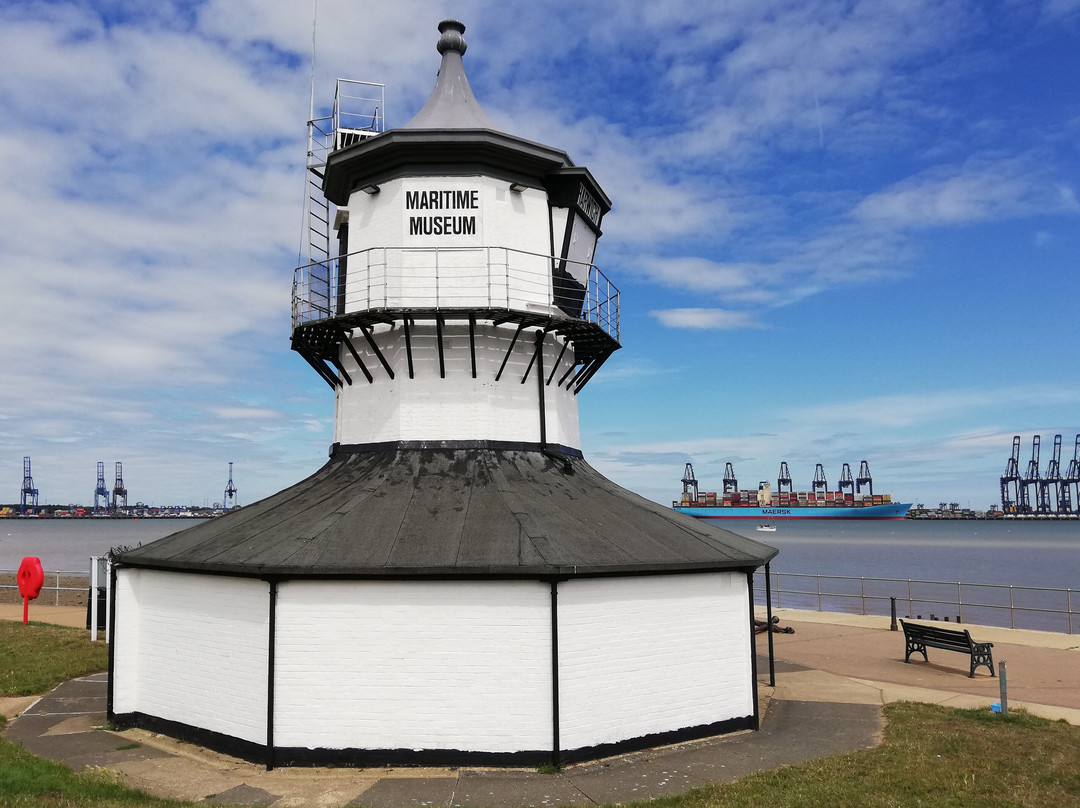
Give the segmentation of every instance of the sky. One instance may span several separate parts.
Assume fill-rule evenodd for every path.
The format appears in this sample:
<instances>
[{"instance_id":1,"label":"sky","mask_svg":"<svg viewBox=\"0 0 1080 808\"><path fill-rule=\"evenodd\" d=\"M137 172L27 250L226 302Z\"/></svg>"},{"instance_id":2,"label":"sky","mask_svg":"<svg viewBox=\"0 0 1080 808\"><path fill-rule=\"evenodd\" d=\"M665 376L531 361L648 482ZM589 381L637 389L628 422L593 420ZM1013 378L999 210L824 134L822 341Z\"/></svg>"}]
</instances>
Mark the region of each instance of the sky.
<instances>
[{"instance_id":1,"label":"sky","mask_svg":"<svg viewBox=\"0 0 1080 808\"><path fill-rule=\"evenodd\" d=\"M325 462L332 435L333 393L289 346L291 273L300 260L307 122L313 85L317 115L329 107L337 77L384 83L388 127L403 126L428 98L439 64L437 23L448 16L467 25L465 66L478 101L501 130L564 150L592 172L613 202L594 260L621 291L621 348L580 394L582 450L601 473L652 500L671 502L690 461L704 490L720 490L725 462L749 489L788 463L797 489L807 490L819 462L833 490L843 465L868 460L877 492L911 503L955 502L981 510L996 502L1014 434L1022 436L1021 469L1040 433L1044 470L1055 434L1063 434L1065 465L1080 431L1080 271L1080 0L667 0L663 3L488 0L374 3L351 0L43 2L0 2L0 503L18 502L26 455L43 504L91 503L100 460L110 489L120 460L130 503L209 505L222 500L231 461L240 504L249 504L309 475Z\"/></svg>"}]
</instances>

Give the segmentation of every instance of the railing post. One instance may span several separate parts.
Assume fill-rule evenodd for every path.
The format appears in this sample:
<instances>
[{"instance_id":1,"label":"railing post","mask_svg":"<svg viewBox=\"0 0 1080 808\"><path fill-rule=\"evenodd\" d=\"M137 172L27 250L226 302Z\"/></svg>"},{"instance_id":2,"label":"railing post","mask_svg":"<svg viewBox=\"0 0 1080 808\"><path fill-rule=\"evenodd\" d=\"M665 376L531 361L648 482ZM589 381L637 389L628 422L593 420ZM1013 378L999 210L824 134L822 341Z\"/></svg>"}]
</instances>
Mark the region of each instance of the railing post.
<instances>
[{"instance_id":1,"label":"railing post","mask_svg":"<svg viewBox=\"0 0 1080 808\"><path fill-rule=\"evenodd\" d=\"M822 604L821 581L821 575L816 576L818 608L819 614L822 610Z\"/></svg>"},{"instance_id":2,"label":"railing post","mask_svg":"<svg viewBox=\"0 0 1080 808\"><path fill-rule=\"evenodd\" d=\"M908 614L909 620L913 612L912 590L911 587L911 579L907 579L908 602L909 604L908 610Z\"/></svg>"},{"instance_id":3,"label":"railing post","mask_svg":"<svg viewBox=\"0 0 1080 808\"><path fill-rule=\"evenodd\" d=\"M964 622L963 617L962 582L957 582L958 602L957 601L958 613L958 621L962 623Z\"/></svg>"},{"instance_id":4,"label":"railing post","mask_svg":"<svg viewBox=\"0 0 1080 808\"><path fill-rule=\"evenodd\" d=\"M1014 598L1013 587L1011 584L1009 587L1010 613L1010 627L1015 629L1015 621Z\"/></svg>"},{"instance_id":5,"label":"railing post","mask_svg":"<svg viewBox=\"0 0 1080 808\"><path fill-rule=\"evenodd\" d=\"M90 636L90 640L93 642L97 641L98 611L98 603L97 594L99 570L99 557L95 556L91 556L90 561L91 566L90 573L90 626L89 630Z\"/></svg>"},{"instance_id":6,"label":"railing post","mask_svg":"<svg viewBox=\"0 0 1080 808\"><path fill-rule=\"evenodd\" d=\"M860 577L860 592L862 609L862 613L864 616L867 614L866 609L865 582L864 577Z\"/></svg>"}]
</instances>

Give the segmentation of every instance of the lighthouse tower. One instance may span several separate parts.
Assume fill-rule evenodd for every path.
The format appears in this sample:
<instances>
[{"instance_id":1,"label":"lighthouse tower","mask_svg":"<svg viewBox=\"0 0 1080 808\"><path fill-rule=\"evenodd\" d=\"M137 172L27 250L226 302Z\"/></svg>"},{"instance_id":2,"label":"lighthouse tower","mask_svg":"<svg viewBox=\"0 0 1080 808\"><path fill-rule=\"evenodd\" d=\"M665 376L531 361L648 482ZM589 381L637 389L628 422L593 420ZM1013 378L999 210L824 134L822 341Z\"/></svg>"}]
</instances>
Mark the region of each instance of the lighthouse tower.
<instances>
[{"instance_id":1,"label":"lighthouse tower","mask_svg":"<svg viewBox=\"0 0 1080 808\"><path fill-rule=\"evenodd\" d=\"M336 104L323 151L312 149L321 245L294 277L292 346L335 391L335 435L328 462L317 473L268 498L121 555L114 567L108 717L118 725L151 729L275 766L309 764L554 764L758 726L753 623L753 575L777 550L643 499L601 476L581 455L576 397L619 344L619 294L592 262L610 201L591 174L561 151L500 132L480 108L464 75L464 25L446 20L439 26L442 63L432 97L405 127L383 131L378 110L360 126Z\"/></svg>"},{"instance_id":2,"label":"lighthouse tower","mask_svg":"<svg viewBox=\"0 0 1080 808\"><path fill-rule=\"evenodd\" d=\"M334 219L340 256L299 267L295 278L293 346L336 391L335 444L341 448L386 444L416 446L476 443L523 446L556 452L581 451L576 395L619 344L619 292L591 262L610 201L587 168L574 166L566 153L498 131L476 102L463 69L464 25L444 20L437 47L443 58L436 85L426 105L402 128L385 133L342 130L340 111L332 130L337 143L350 144L330 151L322 170L325 198L338 207Z\"/></svg>"}]
</instances>

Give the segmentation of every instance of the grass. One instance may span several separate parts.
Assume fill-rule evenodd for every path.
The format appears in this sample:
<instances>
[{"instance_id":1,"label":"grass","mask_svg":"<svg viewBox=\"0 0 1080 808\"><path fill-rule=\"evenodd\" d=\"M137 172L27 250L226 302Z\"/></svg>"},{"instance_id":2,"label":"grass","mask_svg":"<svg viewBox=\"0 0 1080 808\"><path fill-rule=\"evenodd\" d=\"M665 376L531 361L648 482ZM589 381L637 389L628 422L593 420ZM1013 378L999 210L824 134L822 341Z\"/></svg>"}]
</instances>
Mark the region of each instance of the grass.
<instances>
[{"instance_id":1,"label":"grass","mask_svg":"<svg viewBox=\"0 0 1080 808\"><path fill-rule=\"evenodd\" d=\"M23 696L44 693L63 682L76 677L107 669L107 645L103 642L90 642L88 631L66 627L34 622L24 625L20 622L0 620L0 696Z\"/></svg>"},{"instance_id":2,"label":"grass","mask_svg":"<svg viewBox=\"0 0 1080 808\"><path fill-rule=\"evenodd\" d=\"M1035 717L1018 710L1005 717L982 710L958 710L916 703L896 703L885 707L887 724L884 742L876 748L760 773L730 784L705 787L679 796L646 803L650 808L819 808L939 808L1000 808L1007 805L1022 808L1080 808L1080 728ZM0 808L118 808L135 805L157 808L194 808L199 804L157 799L122 785L115 774L99 769L74 773L62 765L34 757L16 745L0 739ZM44 692L63 680L105 668L105 644L88 642L87 632L34 623L28 626L0 621L0 696Z\"/></svg>"}]
</instances>

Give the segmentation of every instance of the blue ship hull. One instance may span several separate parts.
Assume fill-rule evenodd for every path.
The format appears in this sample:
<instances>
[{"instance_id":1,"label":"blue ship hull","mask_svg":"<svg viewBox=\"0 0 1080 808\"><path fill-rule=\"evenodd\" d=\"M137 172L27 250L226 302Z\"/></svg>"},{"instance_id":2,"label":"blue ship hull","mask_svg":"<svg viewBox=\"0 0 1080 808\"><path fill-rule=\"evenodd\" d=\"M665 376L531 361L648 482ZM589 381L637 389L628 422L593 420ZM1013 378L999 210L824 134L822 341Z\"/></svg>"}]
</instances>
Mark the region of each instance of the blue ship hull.
<instances>
[{"instance_id":1,"label":"blue ship hull","mask_svg":"<svg viewBox=\"0 0 1080 808\"><path fill-rule=\"evenodd\" d=\"M792 505L760 507L726 506L674 506L674 510L701 519L750 519L762 522L784 519L904 519L912 504L891 503L878 505L860 506L806 506Z\"/></svg>"}]
</instances>

